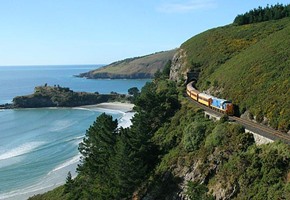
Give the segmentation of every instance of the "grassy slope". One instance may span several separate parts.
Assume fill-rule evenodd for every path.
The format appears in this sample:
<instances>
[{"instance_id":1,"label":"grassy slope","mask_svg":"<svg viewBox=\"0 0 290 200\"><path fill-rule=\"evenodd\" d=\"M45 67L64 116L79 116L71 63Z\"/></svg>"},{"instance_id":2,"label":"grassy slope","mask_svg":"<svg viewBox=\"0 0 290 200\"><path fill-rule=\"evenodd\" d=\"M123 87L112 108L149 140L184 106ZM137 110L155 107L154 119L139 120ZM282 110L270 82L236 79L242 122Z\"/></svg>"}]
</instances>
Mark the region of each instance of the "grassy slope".
<instances>
[{"instance_id":1,"label":"grassy slope","mask_svg":"<svg viewBox=\"0 0 290 200\"><path fill-rule=\"evenodd\" d=\"M264 116L270 119L270 124L274 127L286 131L290 129L290 88L289 80L290 74L290 51L289 47L290 41L290 18L279 20L241 26L235 26L231 25L210 30L196 36L187 41L180 47L187 52L187 68L191 67L192 63L200 63L202 66L198 87L202 90L214 87L214 91L221 91L219 95L225 98L232 99L234 103L238 104L242 110L249 109L252 114L256 116Z\"/></svg>"},{"instance_id":2,"label":"grassy slope","mask_svg":"<svg viewBox=\"0 0 290 200\"><path fill-rule=\"evenodd\" d=\"M105 73L127 75L139 73L142 73L154 75L154 74L158 69L162 69L169 59L170 61L176 51L177 50L172 50L170 51L166 51L153 54L141 57L134 58L122 60L122 61L115 62L111 64L106 66L90 72L91 75L97 75L95 74Z\"/></svg>"}]
</instances>

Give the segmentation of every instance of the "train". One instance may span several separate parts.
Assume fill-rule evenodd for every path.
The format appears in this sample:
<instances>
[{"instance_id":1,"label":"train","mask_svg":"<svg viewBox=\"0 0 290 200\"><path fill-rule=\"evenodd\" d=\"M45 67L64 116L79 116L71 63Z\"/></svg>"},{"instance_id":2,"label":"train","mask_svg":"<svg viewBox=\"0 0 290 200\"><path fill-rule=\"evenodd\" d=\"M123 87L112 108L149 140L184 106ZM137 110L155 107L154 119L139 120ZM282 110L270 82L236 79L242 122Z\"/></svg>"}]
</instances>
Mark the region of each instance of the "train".
<instances>
[{"instance_id":1,"label":"train","mask_svg":"<svg viewBox=\"0 0 290 200\"><path fill-rule=\"evenodd\" d=\"M234 106L232 102L228 100L218 98L211 95L205 94L207 93L199 92L194 86L194 81L190 82L189 82L186 87L186 92L189 97L194 100L210 108L219 112L227 115L232 116L234 115Z\"/></svg>"}]
</instances>

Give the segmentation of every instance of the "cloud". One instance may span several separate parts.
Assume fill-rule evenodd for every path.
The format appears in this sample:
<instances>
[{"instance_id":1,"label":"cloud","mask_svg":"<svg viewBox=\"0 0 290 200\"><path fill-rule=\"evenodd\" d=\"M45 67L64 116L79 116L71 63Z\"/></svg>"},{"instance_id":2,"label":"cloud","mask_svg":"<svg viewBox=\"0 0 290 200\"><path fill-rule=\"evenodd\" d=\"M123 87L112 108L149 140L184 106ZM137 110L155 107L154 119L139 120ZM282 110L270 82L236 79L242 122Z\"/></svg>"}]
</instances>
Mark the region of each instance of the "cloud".
<instances>
[{"instance_id":1,"label":"cloud","mask_svg":"<svg viewBox=\"0 0 290 200\"><path fill-rule=\"evenodd\" d=\"M216 4L214 0L191 0L189 1L185 1L178 3L165 3L159 6L157 9L159 12L168 13L187 13L196 10L206 9L210 9L216 6Z\"/></svg>"}]
</instances>

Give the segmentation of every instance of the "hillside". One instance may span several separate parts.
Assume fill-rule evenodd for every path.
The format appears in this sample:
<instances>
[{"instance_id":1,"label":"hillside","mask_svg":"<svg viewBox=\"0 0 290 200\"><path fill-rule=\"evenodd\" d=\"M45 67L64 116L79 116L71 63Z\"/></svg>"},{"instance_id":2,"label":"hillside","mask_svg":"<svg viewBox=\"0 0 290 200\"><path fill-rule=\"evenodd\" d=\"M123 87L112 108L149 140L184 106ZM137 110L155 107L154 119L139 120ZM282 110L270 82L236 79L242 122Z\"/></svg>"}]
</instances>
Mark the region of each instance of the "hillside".
<instances>
[{"instance_id":1,"label":"hillside","mask_svg":"<svg viewBox=\"0 0 290 200\"><path fill-rule=\"evenodd\" d=\"M177 73L171 73L171 78L177 80L184 79L185 73L189 71L194 71L200 74L197 86L201 91L206 90L212 94L232 100L238 107L241 114L246 111L247 115L250 119L254 118L257 122L262 122L280 130L286 132L290 130L290 78L290 51L289 47L290 43L290 18L285 18L277 21L270 21L239 26L234 25L230 25L209 30L193 37L181 45L180 50L173 60L173 70L178 71Z\"/></svg>"},{"instance_id":2,"label":"hillside","mask_svg":"<svg viewBox=\"0 0 290 200\"><path fill-rule=\"evenodd\" d=\"M79 77L83 77L93 79L105 78L116 79L136 79L153 78L154 74L159 70L161 70L168 61L171 60L176 50L169 51L165 51L145 56L126 59L112 63L108 65L98 69L84 73L80 74Z\"/></svg>"}]
</instances>

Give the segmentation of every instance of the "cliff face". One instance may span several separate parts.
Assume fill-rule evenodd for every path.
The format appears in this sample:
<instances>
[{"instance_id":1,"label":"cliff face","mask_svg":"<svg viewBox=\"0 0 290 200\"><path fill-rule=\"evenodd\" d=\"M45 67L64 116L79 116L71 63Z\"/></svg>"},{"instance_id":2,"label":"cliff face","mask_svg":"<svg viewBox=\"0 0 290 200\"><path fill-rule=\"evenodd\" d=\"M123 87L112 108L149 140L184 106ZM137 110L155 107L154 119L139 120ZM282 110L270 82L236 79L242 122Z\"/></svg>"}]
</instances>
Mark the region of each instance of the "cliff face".
<instances>
[{"instance_id":1,"label":"cliff face","mask_svg":"<svg viewBox=\"0 0 290 200\"><path fill-rule=\"evenodd\" d=\"M31 108L48 107L53 107L57 105L52 101L50 97L46 96L39 96L29 95L27 96L19 96L14 98L13 100L13 104L15 108Z\"/></svg>"},{"instance_id":2,"label":"cliff face","mask_svg":"<svg viewBox=\"0 0 290 200\"><path fill-rule=\"evenodd\" d=\"M172 61L170 72L170 80L173 80L177 82L184 80L186 80L186 72L188 72L188 69L186 69L186 54L185 50L181 49L179 49L174 55Z\"/></svg>"}]
</instances>

